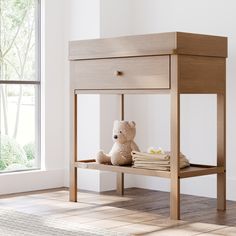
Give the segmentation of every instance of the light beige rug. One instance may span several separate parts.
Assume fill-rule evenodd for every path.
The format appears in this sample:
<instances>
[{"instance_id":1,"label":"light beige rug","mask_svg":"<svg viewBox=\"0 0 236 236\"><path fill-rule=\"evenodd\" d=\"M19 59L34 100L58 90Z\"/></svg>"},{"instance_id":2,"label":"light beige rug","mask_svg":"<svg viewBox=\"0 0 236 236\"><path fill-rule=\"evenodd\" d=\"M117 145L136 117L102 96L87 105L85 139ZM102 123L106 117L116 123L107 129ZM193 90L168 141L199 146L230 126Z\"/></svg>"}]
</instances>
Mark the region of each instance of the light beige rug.
<instances>
[{"instance_id":1,"label":"light beige rug","mask_svg":"<svg viewBox=\"0 0 236 236\"><path fill-rule=\"evenodd\" d=\"M53 235L60 236L101 236L105 235L106 236L124 236L129 235L123 233L106 230L105 229L89 227L85 225L77 223L71 223L55 219L51 219L34 215L24 213L11 210L4 209L0 209L0 235L3 236L55 236Z\"/></svg>"}]
</instances>

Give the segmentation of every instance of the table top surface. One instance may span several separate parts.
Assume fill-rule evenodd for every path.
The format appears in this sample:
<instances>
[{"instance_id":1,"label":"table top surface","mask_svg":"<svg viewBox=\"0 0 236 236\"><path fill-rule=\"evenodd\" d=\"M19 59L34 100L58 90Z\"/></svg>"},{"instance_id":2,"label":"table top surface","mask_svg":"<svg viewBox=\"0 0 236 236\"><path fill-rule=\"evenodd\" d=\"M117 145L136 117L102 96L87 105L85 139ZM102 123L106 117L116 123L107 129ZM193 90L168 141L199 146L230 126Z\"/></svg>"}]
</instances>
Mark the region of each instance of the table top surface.
<instances>
[{"instance_id":1,"label":"table top surface","mask_svg":"<svg viewBox=\"0 0 236 236\"><path fill-rule=\"evenodd\" d=\"M139 56L162 55L170 55L174 54L181 55L196 55L201 56L222 57L227 58L227 37L199 34L180 32L169 32L167 33L160 33L141 35L126 36L113 38L105 38L82 40L73 41L69 42L69 60L84 60L88 59L111 58L122 57Z\"/></svg>"}]
</instances>

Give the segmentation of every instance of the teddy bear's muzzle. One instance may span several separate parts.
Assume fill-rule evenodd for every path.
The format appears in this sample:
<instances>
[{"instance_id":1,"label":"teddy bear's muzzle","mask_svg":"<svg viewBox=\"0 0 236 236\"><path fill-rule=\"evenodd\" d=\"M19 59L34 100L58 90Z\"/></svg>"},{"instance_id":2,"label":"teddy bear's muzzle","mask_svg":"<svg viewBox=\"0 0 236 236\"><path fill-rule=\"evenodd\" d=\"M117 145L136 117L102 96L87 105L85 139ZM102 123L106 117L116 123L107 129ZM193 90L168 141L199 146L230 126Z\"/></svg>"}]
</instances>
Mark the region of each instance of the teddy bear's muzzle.
<instances>
[{"instance_id":1,"label":"teddy bear's muzzle","mask_svg":"<svg viewBox=\"0 0 236 236\"><path fill-rule=\"evenodd\" d=\"M118 139L118 136L116 135L113 136L114 139Z\"/></svg>"}]
</instances>

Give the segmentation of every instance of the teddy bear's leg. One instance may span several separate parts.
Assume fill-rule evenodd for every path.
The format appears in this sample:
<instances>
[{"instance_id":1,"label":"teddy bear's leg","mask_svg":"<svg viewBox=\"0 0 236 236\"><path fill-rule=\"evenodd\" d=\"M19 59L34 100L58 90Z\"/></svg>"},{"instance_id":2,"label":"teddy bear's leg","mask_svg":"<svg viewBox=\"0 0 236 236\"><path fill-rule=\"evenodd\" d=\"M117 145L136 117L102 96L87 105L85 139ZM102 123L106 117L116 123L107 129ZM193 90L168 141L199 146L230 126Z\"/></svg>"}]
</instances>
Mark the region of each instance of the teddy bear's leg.
<instances>
[{"instance_id":1,"label":"teddy bear's leg","mask_svg":"<svg viewBox=\"0 0 236 236\"><path fill-rule=\"evenodd\" d=\"M97 162L101 164L111 164L111 157L103 152L104 151L99 151L96 156L96 162Z\"/></svg>"},{"instance_id":2,"label":"teddy bear's leg","mask_svg":"<svg viewBox=\"0 0 236 236\"><path fill-rule=\"evenodd\" d=\"M130 165L132 163L132 159L131 157L129 158L125 157L119 153L117 152L118 153L113 153L111 157L111 161L112 165L120 165L118 166L125 165Z\"/></svg>"}]
</instances>

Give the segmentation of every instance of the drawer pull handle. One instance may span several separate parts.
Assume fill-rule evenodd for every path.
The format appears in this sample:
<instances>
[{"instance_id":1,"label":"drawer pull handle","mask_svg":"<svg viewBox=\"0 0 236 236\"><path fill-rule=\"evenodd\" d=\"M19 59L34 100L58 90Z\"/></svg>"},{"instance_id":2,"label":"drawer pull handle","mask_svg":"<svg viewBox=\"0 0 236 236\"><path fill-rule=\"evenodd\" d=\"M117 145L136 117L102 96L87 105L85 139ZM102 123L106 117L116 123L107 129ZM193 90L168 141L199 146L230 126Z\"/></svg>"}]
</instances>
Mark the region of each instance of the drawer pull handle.
<instances>
[{"instance_id":1,"label":"drawer pull handle","mask_svg":"<svg viewBox=\"0 0 236 236\"><path fill-rule=\"evenodd\" d=\"M117 76L122 76L123 74L123 72L122 71L118 71L118 70L114 72L114 75Z\"/></svg>"}]
</instances>

